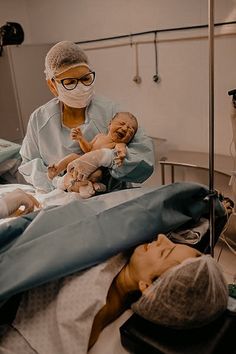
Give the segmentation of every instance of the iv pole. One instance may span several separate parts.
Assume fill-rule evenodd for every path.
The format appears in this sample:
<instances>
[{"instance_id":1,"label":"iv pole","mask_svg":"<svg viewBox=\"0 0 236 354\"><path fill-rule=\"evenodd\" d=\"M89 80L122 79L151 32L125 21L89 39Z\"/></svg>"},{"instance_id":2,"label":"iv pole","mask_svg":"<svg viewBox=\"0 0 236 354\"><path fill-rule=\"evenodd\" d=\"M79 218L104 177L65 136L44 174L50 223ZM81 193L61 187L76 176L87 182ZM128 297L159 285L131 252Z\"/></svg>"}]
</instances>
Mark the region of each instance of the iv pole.
<instances>
[{"instance_id":1,"label":"iv pole","mask_svg":"<svg viewBox=\"0 0 236 354\"><path fill-rule=\"evenodd\" d=\"M215 201L214 178L214 0L208 0L208 35L209 57L209 185L210 197L209 201L210 215L210 248L211 256L214 257L214 251L215 229Z\"/></svg>"}]
</instances>

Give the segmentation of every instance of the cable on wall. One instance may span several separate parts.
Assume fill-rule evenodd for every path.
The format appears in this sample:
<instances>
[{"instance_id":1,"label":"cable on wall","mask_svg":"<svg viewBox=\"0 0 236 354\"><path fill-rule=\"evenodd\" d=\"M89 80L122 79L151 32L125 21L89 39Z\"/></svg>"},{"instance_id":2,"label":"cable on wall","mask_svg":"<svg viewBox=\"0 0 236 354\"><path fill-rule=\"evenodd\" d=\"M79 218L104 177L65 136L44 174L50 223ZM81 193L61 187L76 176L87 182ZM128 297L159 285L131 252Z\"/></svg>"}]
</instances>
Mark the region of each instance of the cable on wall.
<instances>
[{"instance_id":1,"label":"cable on wall","mask_svg":"<svg viewBox=\"0 0 236 354\"><path fill-rule=\"evenodd\" d=\"M208 28L208 24L204 24L202 25L188 26L182 27L178 27L168 28L158 29L147 31L132 33L132 36L140 36L155 33L171 32L176 31L182 31L199 29ZM120 39L125 38L130 38L131 34L123 34L125 35L120 35L116 36L108 37L94 39L81 41L75 42L78 44L86 44L96 42L112 40ZM214 26L216 27L234 24L236 24L236 21L229 21L225 22L215 23Z\"/></svg>"},{"instance_id":2,"label":"cable on wall","mask_svg":"<svg viewBox=\"0 0 236 354\"><path fill-rule=\"evenodd\" d=\"M155 32L154 35L154 43L155 59L155 74L153 76L153 81L157 83L161 80L160 79L158 71L158 60L157 45L157 32Z\"/></svg>"},{"instance_id":3,"label":"cable on wall","mask_svg":"<svg viewBox=\"0 0 236 354\"><path fill-rule=\"evenodd\" d=\"M84 51L101 50L129 46L132 48L135 47L135 61L136 73L132 80L139 85L142 81L141 77L139 73L139 60L138 49L140 45L151 44L153 43L153 40L148 39L144 40L133 40L133 36L138 36L150 34L154 34L155 38L154 40L155 58L155 73L152 78L154 82L159 83L160 81L158 57L158 43L176 42L185 41L190 41L204 39L209 39L207 34L194 35L182 37L166 38L157 38L157 33L166 32L181 31L192 30L197 29L208 28L208 25L195 25L197 26L179 27L171 28L155 30L143 32L132 33L125 35L111 37L101 38L84 41L75 42L78 44L86 44L120 39L123 38L128 38L128 41L99 45L95 45L90 47L86 46L83 46ZM229 32L223 33L214 34L214 37L236 36L236 32ZM231 21L227 22L213 24L216 27L229 25L236 24L236 21Z\"/></svg>"},{"instance_id":4,"label":"cable on wall","mask_svg":"<svg viewBox=\"0 0 236 354\"><path fill-rule=\"evenodd\" d=\"M141 84L142 80L140 75L139 72L139 64L138 49L138 43L135 43L135 75L133 79L133 81L137 84Z\"/></svg>"}]
</instances>

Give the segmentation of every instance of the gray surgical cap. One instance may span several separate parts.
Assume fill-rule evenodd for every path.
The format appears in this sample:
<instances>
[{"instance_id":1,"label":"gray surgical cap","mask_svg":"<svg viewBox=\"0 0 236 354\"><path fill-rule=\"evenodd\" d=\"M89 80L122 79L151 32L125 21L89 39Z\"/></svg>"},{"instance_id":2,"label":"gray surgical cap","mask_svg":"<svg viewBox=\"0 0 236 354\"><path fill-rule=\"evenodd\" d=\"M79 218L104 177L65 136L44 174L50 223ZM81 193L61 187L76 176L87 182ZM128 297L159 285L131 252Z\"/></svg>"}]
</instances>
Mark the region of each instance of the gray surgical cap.
<instances>
[{"instance_id":1,"label":"gray surgical cap","mask_svg":"<svg viewBox=\"0 0 236 354\"><path fill-rule=\"evenodd\" d=\"M50 79L59 73L63 71L76 66L80 64L88 64L88 58L84 51L80 47L80 46L70 41L61 41L53 46L49 51L46 56L45 61L45 69L46 79Z\"/></svg>"},{"instance_id":2,"label":"gray surgical cap","mask_svg":"<svg viewBox=\"0 0 236 354\"><path fill-rule=\"evenodd\" d=\"M146 290L138 301L132 305L133 311L148 320L157 324L179 329L199 327L210 322L223 313L227 306L228 296L227 286L221 270L215 260L210 256L205 255L200 257L187 259L182 263L164 273Z\"/></svg>"}]
</instances>

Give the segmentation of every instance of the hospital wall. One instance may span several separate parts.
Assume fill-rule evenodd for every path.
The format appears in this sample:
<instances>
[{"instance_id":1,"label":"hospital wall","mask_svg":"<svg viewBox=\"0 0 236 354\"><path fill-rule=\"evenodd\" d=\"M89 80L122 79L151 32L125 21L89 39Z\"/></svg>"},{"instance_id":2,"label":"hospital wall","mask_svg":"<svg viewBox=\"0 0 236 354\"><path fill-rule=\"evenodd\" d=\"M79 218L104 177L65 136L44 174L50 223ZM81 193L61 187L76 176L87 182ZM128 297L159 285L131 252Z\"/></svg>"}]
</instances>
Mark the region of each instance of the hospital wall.
<instances>
[{"instance_id":1,"label":"hospital wall","mask_svg":"<svg viewBox=\"0 0 236 354\"><path fill-rule=\"evenodd\" d=\"M154 83L155 65L153 35L135 36L129 38L83 45L97 74L96 83L96 92L121 103L121 107L134 113L149 135L167 139L168 148L208 152L208 51L207 30L195 30L177 31L157 34L158 64L160 79L158 83ZM0 0L0 20L2 25L7 21L17 21L21 23L26 33L24 45L52 43L62 40L80 41L165 28L189 26L207 23L207 0L82 0L43 0L39 1L35 0ZM215 34L226 34L215 38L215 149L217 153L228 155L232 135L229 115L230 109L230 99L226 92L236 86L236 35L229 35L230 31L236 33L236 27L232 26L216 27ZM236 0L215 0L215 22L236 21ZM152 43L138 45L139 71L142 81L140 86L133 81L135 73L135 44L130 45L131 42L151 40ZM94 47L125 43L129 45L99 50ZM38 83L32 80L32 87Z\"/></svg>"}]
</instances>

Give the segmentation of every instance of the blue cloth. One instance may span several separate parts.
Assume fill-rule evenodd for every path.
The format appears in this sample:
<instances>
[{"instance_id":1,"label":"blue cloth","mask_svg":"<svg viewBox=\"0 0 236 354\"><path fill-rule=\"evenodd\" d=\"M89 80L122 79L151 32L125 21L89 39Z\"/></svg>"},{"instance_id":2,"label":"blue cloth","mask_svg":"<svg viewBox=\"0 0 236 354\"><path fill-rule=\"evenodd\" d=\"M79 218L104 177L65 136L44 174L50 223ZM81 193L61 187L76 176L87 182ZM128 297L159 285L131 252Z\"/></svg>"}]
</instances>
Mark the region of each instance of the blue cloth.
<instances>
[{"instance_id":1,"label":"blue cloth","mask_svg":"<svg viewBox=\"0 0 236 354\"><path fill-rule=\"evenodd\" d=\"M74 201L69 204L42 211L38 214L20 237L15 237L11 243L7 240L7 247L1 242L0 267L0 300L4 300L14 294L33 287L84 269L97 264L120 252L131 248L141 243L150 241L159 233L166 233L181 226L198 221L201 216L208 211L208 200L204 197L208 196L208 189L202 185L190 183L176 183L158 188L146 188L134 189L127 201L127 191L119 191L112 193L117 201L110 203L106 203L106 195L96 198L92 198L85 202ZM222 208L218 202L217 207L218 214L223 214Z\"/></svg>"},{"instance_id":2,"label":"blue cloth","mask_svg":"<svg viewBox=\"0 0 236 354\"><path fill-rule=\"evenodd\" d=\"M25 180L37 188L46 191L50 191L54 189L53 183L47 179L47 166L60 160L67 155L73 153L82 153L78 143L71 140L70 135L70 129L64 126L61 119L61 105L56 97L46 104L40 107L33 112L28 123L27 132L20 151L22 158L22 164L19 168L19 172L24 176ZM118 168L110 168L110 173L113 178L126 182L136 182L141 183L147 179L153 172L154 158L153 148L151 139L139 128L134 138L127 149L127 155L122 166ZM108 124L115 113L119 111L118 106L108 100L95 96L86 110L85 115L85 123L80 126L82 132L86 139L90 141L99 133L107 133Z\"/></svg>"},{"instance_id":3,"label":"blue cloth","mask_svg":"<svg viewBox=\"0 0 236 354\"><path fill-rule=\"evenodd\" d=\"M3 139L0 139L0 164L10 159L15 159L19 157L20 145Z\"/></svg>"}]
</instances>

